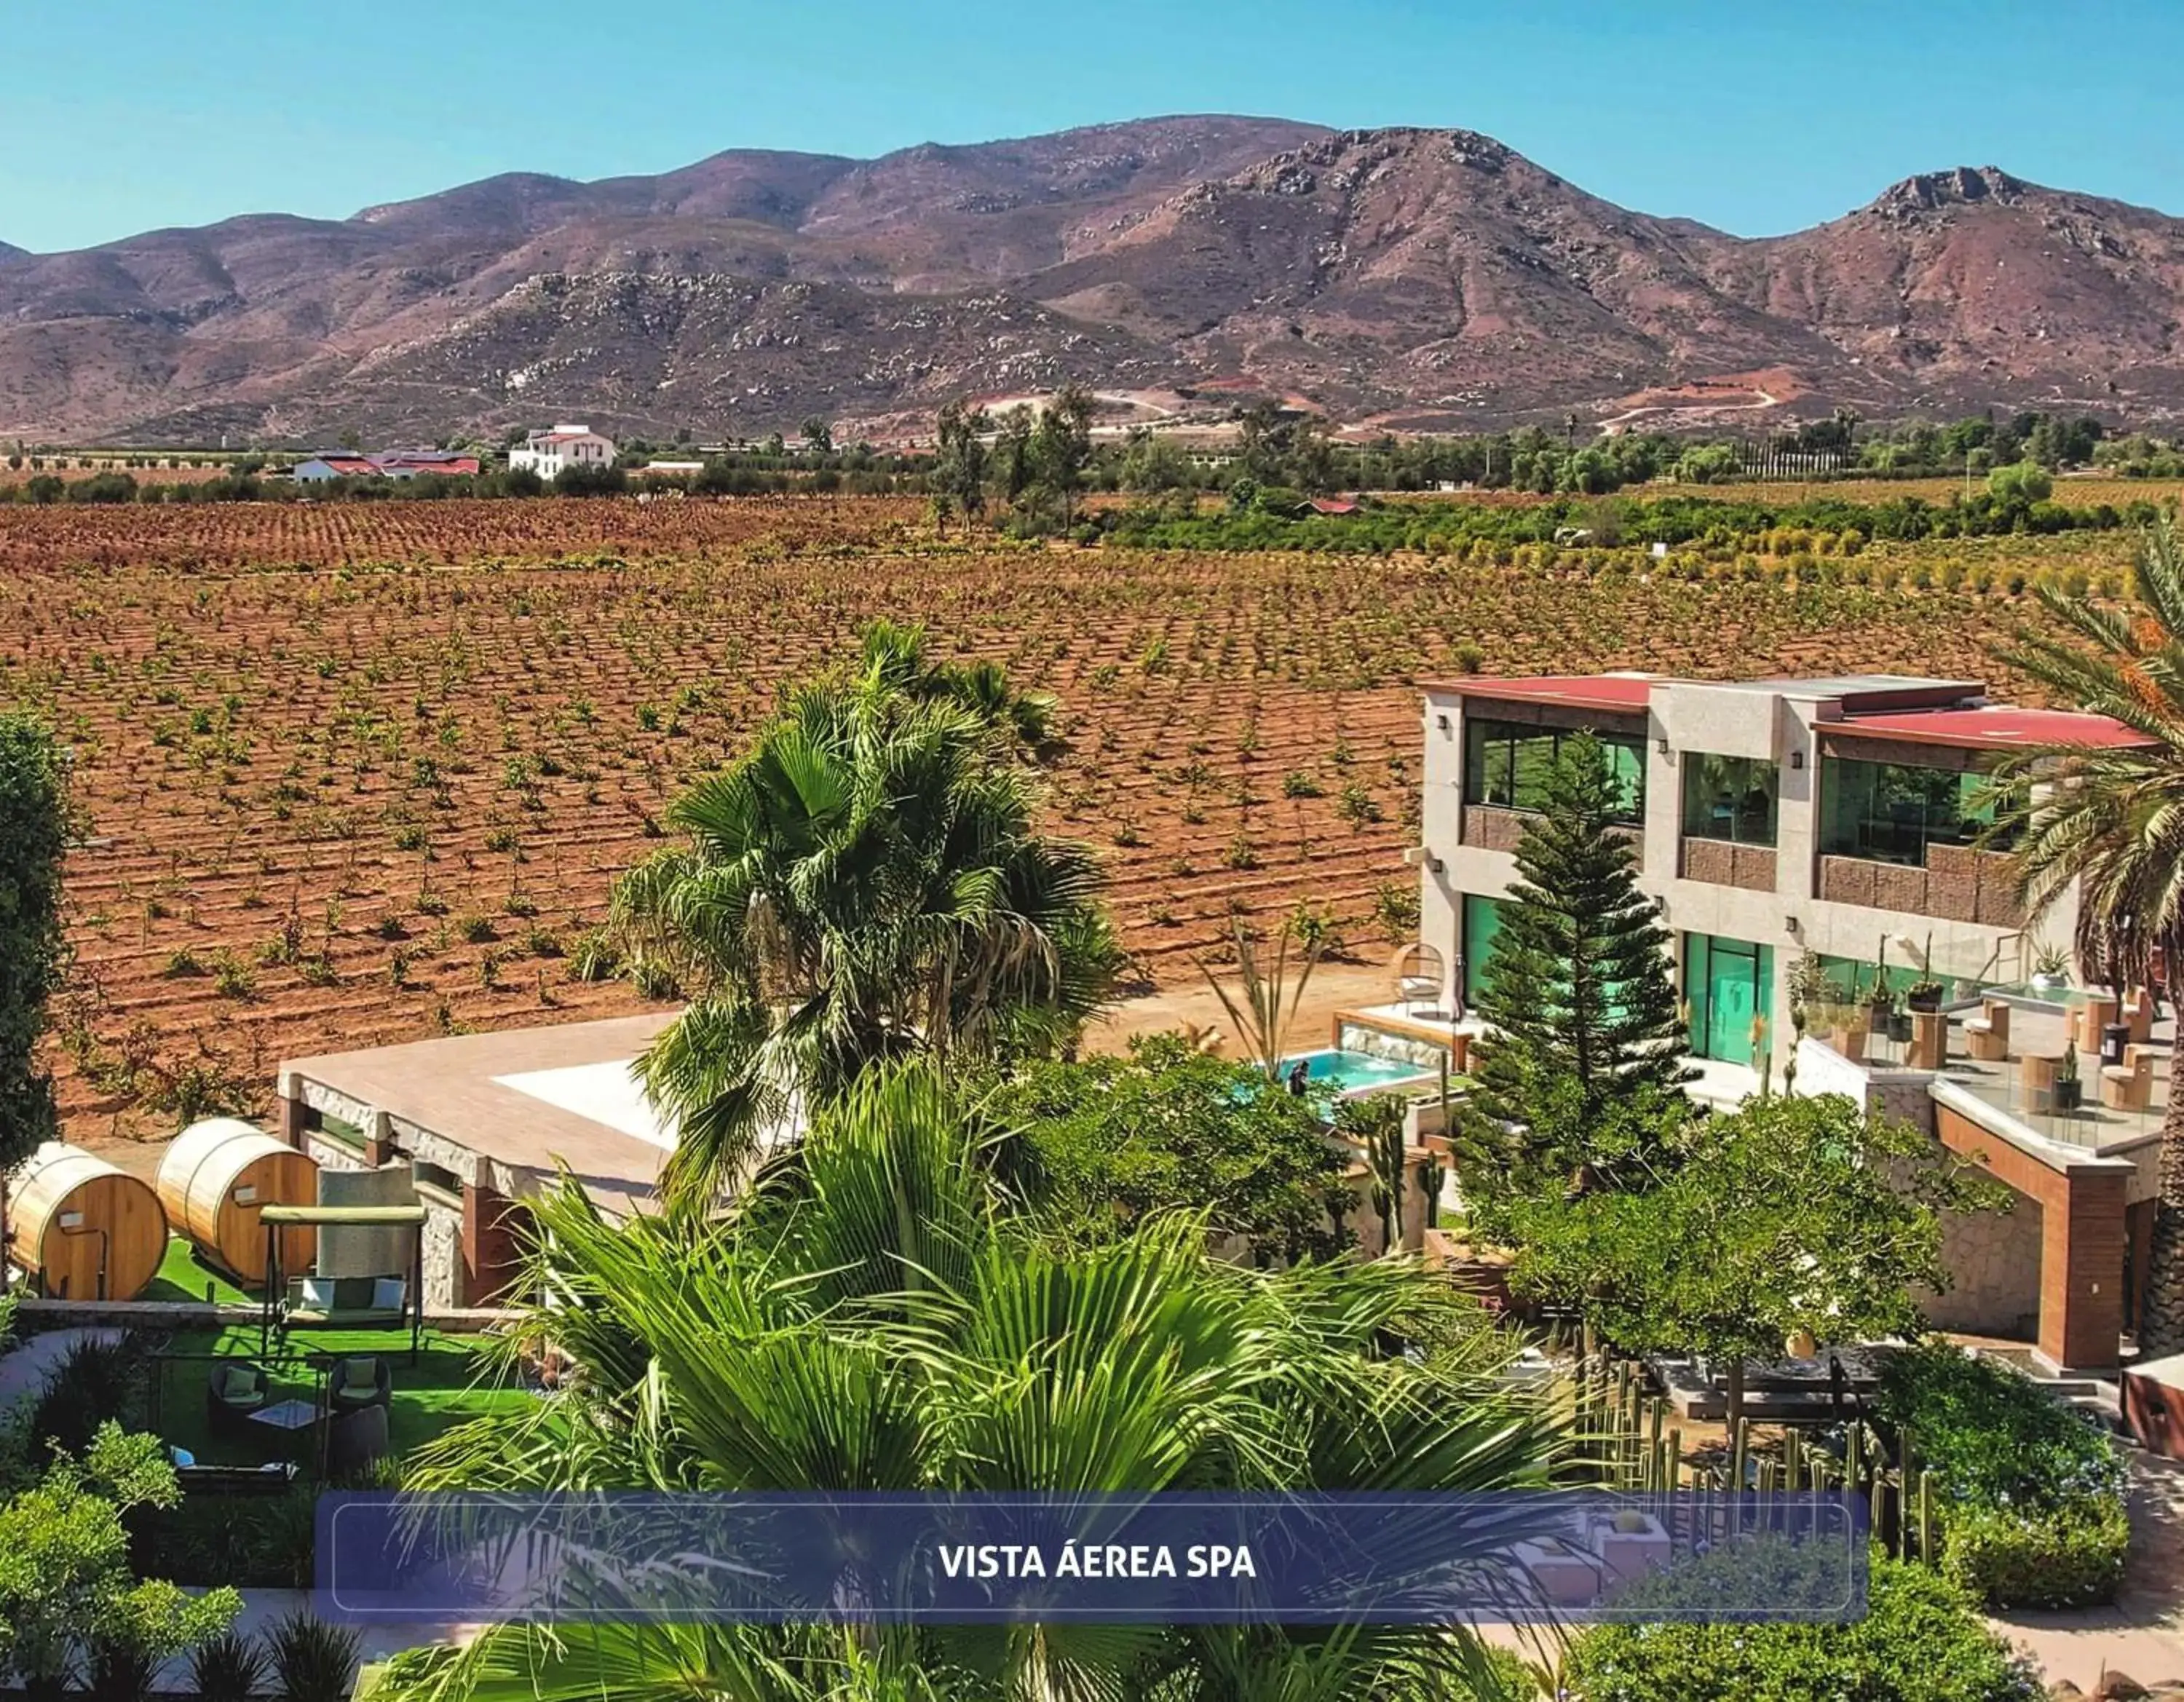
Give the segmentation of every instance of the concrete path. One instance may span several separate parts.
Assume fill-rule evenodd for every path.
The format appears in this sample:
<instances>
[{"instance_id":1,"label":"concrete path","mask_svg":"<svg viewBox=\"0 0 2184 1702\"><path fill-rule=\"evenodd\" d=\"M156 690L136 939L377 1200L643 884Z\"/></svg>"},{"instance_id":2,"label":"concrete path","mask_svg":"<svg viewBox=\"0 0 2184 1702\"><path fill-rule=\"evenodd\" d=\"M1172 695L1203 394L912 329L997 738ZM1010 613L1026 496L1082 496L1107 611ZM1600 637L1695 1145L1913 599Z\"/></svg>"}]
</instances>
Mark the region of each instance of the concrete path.
<instances>
[{"instance_id":1,"label":"concrete path","mask_svg":"<svg viewBox=\"0 0 2184 1702\"><path fill-rule=\"evenodd\" d=\"M49 1380L80 1343L98 1341L110 1342L120 1338L120 1331L75 1328L35 1333L0 1356L0 1417L35 1402L42 1395Z\"/></svg>"}]
</instances>

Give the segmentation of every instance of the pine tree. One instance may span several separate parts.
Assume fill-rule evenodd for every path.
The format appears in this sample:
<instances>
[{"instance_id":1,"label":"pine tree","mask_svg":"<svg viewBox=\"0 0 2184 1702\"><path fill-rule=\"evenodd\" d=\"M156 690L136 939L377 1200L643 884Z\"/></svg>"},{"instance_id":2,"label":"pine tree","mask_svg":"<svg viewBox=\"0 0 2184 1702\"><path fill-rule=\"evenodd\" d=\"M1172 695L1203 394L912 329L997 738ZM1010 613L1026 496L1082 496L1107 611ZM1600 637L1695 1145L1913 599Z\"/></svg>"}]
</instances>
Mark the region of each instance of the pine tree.
<instances>
[{"instance_id":1,"label":"pine tree","mask_svg":"<svg viewBox=\"0 0 2184 1702\"><path fill-rule=\"evenodd\" d=\"M1543 810L1528 823L1515 854L1519 877L1507 896L1475 1012L1490 1027L1474 1049L1474 1085L1461 1137L1468 1193L1503 1187L1526 1191L1549 1173L1631 1155L1626 1132L1635 1122L1658 1126L1658 1115L1632 1120L1625 1112L1666 1104L1691 1073L1686 1066L1687 1040L1669 966L1670 934L1635 882L1636 853L1620 822L1621 791L1603 747L1590 734L1568 740L1546 781Z\"/></svg>"},{"instance_id":2,"label":"pine tree","mask_svg":"<svg viewBox=\"0 0 2184 1702\"><path fill-rule=\"evenodd\" d=\"M61 871L68 828L65 761L48 728L25 713L0 710L0 1175L55 1133L55 1115L52 1079L39 1065L37 1049L48 999L59 983L64 958L60 909Z\"/></svg>"}]
</instances>

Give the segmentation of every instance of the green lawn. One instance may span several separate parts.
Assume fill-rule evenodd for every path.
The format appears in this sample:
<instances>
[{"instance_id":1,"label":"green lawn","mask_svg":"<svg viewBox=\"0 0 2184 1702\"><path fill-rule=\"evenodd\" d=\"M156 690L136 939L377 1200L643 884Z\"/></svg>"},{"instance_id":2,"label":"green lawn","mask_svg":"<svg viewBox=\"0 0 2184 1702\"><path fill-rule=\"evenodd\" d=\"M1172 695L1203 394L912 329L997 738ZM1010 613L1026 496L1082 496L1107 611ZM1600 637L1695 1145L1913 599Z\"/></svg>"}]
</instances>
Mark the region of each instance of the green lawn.
<instances>
[{"instance_id":1,"label":"green lawn","mask_svg":"<svg viewBox=\"0 0 2184 1702\"><path fill-rule=\"evenodd\" d=\"M523 1391L479 1381L492 1373L465 1339L427 1332L415 1364L411 1363L408 1331L294 1331L287 1338L287 1359L267 1358L271 1400L316 1400L321 1381L304 1356L378 1354L388 1360L392 1379L389 1434L392 1449L398 1457L459 1423L532 1399ZM208 1421L204 1393L211 1367L208 1354L231 1355L259 1361L259 1334L254 1326L186 1332L175 1334L157 1368L159 1385L155 1428L168 1443L190 1450L202 1463L252 1464L281 1456L310 1462L310 1432L290 1434L254 1427L240 1437L213 1437Z\"/></svg>"},{"instance_id":2,"label":"green lawn","mask_svg":"<svg viewBox=\"0 0 2184 1702\"><path fill-rule=\"evenodd\" d=\"M197 1258L192 1243L181 1238L171 1238L157 1275L139 1299L149 1301L205 1302L209 1288L211 1300L220 1304L255 1304L258 1297L237 1288L231 1279Z\"/></svg>"}]
</instances>

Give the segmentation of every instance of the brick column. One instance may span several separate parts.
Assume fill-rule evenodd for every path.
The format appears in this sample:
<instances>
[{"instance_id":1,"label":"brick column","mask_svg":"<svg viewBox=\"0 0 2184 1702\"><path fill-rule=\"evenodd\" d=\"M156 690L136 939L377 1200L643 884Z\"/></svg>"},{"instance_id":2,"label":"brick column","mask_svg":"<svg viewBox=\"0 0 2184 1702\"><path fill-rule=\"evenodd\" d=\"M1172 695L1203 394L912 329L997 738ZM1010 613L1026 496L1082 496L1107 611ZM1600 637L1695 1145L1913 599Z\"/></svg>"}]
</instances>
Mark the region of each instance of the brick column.
<instances>
[{"instance_id":1,"label":"brick column","mask_svg":"<svg viewBox=\"0 0 2184 1702\"><path fill-rule=\"evenodd\" d=\"M2130 1231L2126 1203L2132 1168L2126 1162L2086 1155L2048 1160L1975 1124L1959 1111L1944 1104L1936 1109L1936 1131L1943 1145L1979 1164L1995 1177L2040 1205L2042 1237L2038 1349L2055 1365L2090 1370L2112 1367L2117 1363L2118 1339L2126 1318L2125 1253Z\"/></svg>"},{"instance_id":2,"label":"brick column","mask_svg":"<svg viewBox=\"0 0 2184 1702\"><path fill-rule=\"evenodd\" d=\"M529 1208L479 1182L465 1188L461 1230L460 1304L475 1307L499 1304L506 1299L510 1284L520 1272L532 1218Z\"/></svg>"},{"instance_id":3,"label":"brick column","mask_svg":"<svg viewBox=\"0 0 2184 1702\"><path fill-rule=\"evenodd\" d=\"M2070 1174L2065 1201L2044 1209L2040 1346L2059 1365L2092 1369L2114 1366L2125 1313L2125 1252L2127 1232L2125 1174L2078 1171Z\"/></svg>"}]
</instances>

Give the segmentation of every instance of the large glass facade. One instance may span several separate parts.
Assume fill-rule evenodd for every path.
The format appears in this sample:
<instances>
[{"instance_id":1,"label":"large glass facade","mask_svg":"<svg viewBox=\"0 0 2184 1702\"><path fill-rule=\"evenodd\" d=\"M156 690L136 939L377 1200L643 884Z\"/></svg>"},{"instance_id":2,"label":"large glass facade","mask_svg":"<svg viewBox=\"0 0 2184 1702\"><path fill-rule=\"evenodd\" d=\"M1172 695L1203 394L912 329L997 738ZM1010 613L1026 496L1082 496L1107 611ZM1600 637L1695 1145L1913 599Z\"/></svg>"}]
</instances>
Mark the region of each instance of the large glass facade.
<instances>
[{"instance_id":1,"label":"large glass facade","mask_svg":"<svg viewBox=\"0 0 2184 1702\"><path fill-rule=\"evenodd\" d=\"M1544 807L1546 780L1566 742L1577 735L1574 731L1467 715L1465 722L1464 802L1534 811ZM1613 767L1621 799L1617 819L1634 826L1643 820L1645 761L1643 741L1633 736L1596 733Z\"/></svg>"},{"instance_id":2,"label":"large glass facade","mask_svg":"<svg viewBox=\"0 0 2184 1702\"><path fill-rule=\"evenodd\" d=\"M1961 771L1830 757L1822 761L1821 850L1825 854L1924 866L1929 845L1984 845L2008 849L2008 840L1986 838L1997 815L1993 801L1983 796L1990 786L1989 776L1976 770Z\"/></svg>"},{"instance_id":3,"label":"large glass facade","mask_svg":"<svg viewBox=\"0 0 2184 1702\"><path fill-rule=\"evenodd\" d=\"M1779 766L1772 760L1694 753L1685 755L1682 769L1682 831L1685 837L1772 848L1776 843L1779 781Z\"/></svg>"},{"instance_id":4,"label":"large glass facade","mask_svg":"<svg viewBox=\"0 0 2184 1702\"><path fill-rule=\"evenodd\" d=\"M1762 1045L1771 1045L1773 952L1770 947L1716 936L1688 932L1685 937L1684 996L1690 1010L1690 1045L1697 1057L1752 1065Z\"/></svg>"}]
</instances>

